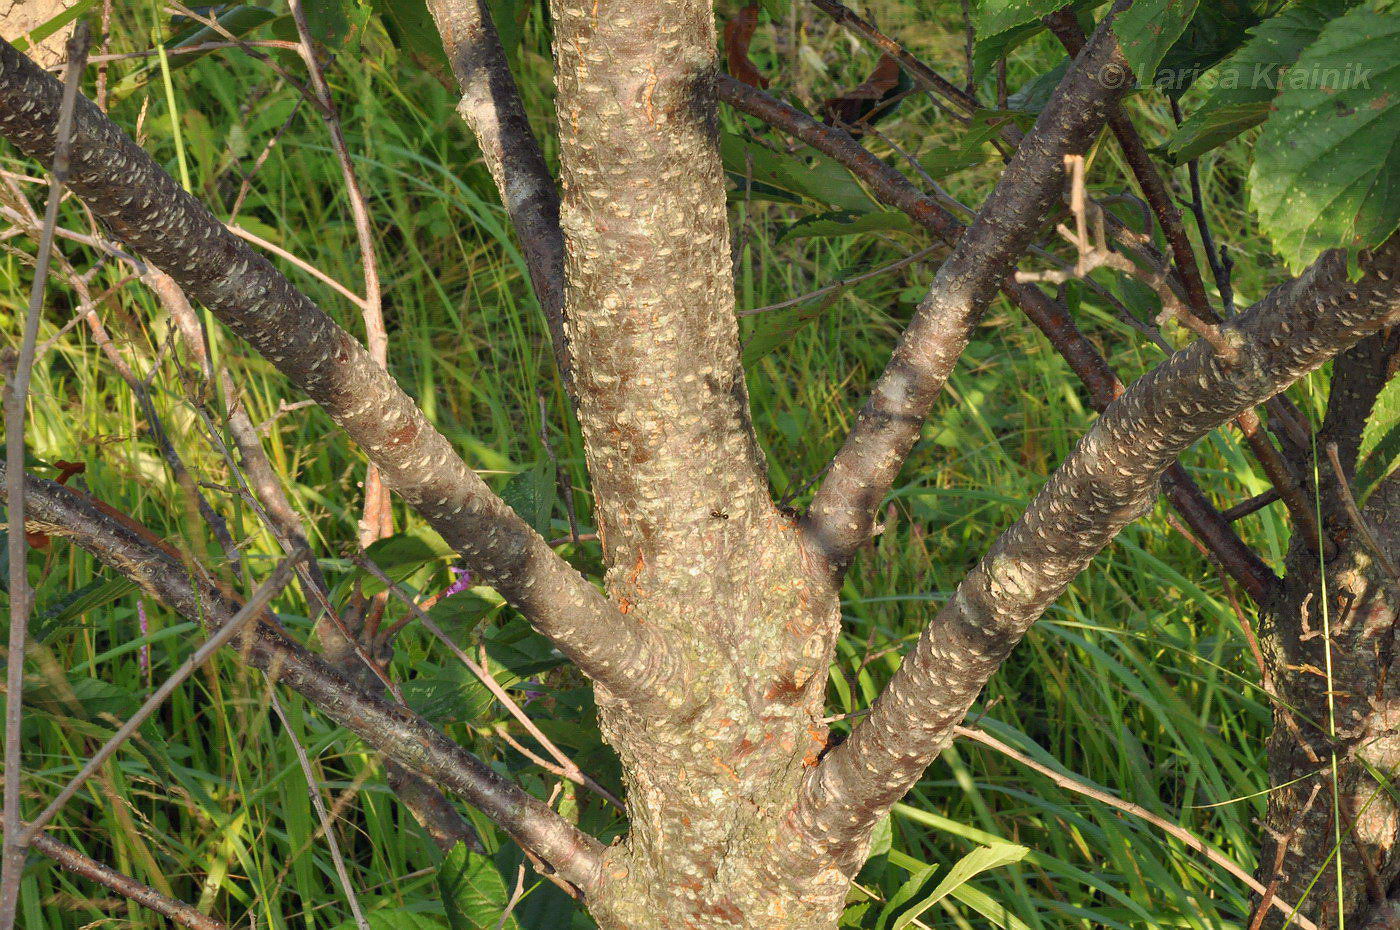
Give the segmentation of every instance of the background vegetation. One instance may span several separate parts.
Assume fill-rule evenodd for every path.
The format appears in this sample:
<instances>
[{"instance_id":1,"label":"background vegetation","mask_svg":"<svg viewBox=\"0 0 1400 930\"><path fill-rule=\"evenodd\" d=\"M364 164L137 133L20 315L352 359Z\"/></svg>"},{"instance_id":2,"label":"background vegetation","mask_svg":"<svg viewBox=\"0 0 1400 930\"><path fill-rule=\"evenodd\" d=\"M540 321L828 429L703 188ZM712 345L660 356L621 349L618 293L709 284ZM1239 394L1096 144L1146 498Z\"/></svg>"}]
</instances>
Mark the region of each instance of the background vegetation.
<instances>
[{"instance_id":1,"label":"background vegetation","mask_svg":"<svg viewBox=\"0 0 1400 930\"><path fill-rule=\"evenodd\" d=\"M455 94L387 37L384 21L364 7L324 27L339 35L327 73L376 229L394 374L476 466L555 538L569 536L550 453L572 482L582 531L591 529L582 456L507 222L471 137L453 113ZM1062 598L993 681L973 722L1012 747L1179 824L1252 872L1270 715L1243 632L1216 573L1158 511L1126 532ZM224 654L188 683L65 811L53 832L67 843L243 927L330 929L350 919L288 735L269 708L265 681ZM1244 927L1248 893L1222 869L1148 823L1064 788L1008 756L963 739L937 762L891 820L847 913L850 926L887 928L966 852L995 838L1030 848L1018 866L988 870L916 918L926 927ZM1024 505L1093 418L1075 378L1030 323L999 303L982 324L906 471L870 560L851 575L843 595L848 628L832 678L833 714L869 703L938 602ZM358 291L361 279L354 227L324 124L292 85L240 51L112 62L113 116L226 220L247 176L248 193L234 221ZM55 542L41 555L26 743L27 803L51 796L150 687L187 656L199 633L66 544ZM847 429L855 406L934 272L933 257L743 321L754 415L779 491L797 498ZM518 874L519 853L477 818L491 854L451 882L432 843L386 792L375 755L286 696L292 734L309 750L360 900L378 930L470 926L500 912ZM77 482L171 540L219 562L217 545L166 468L138 401L79 325L60 335L35 366L29 437L40 474L61 459L87 465ZM739 307L755 311L894 262L928 245L898 223L858 234L832 211L839 188L813 172L810 191L736 182L733 209ZM270 367L213 328L215 350L229 368L341 594L364 582L344 556L354 545L364 467L360 455L315 407L283 410L299 399ZM448 598L438 612L470 651L485 650L493 669L584 769L617 792L617 768L598 738L585 685L485 589ZM130 366L151 380L156 411L197 478L216 487L232 483L225 462L193 414L170 321L124 267L67 242L63 249L105 299L98 310ZM500 728L529 743L463 668L411 623L399 637L392 672L409 701L546 798L558 781L492 735ZM867 76L877 57L800 2L757 32L752 55L776 86L811 110ZM983 145L914 94L867 140L878 153L918 160L951 194L975 206L995 178ZM1250 303L1285 275L1242 203L1249 135L1201 159L1205 210L1233 262L1238 303ZM20 921L26 927L159 927L161 922L36 859L24 879ZM964 76L964 20L960 3L876 0L867 7L883 27L950 76ZM532 115L552 157L548 17L542 3L495 2ZM1090 291L1074 286L1077 319L1127 380L1160 361L1164 352ZM451 584L450 564L412 515L396 505L397 536L376 555L419 593ZM1232 433L1221 432L1186 456L1187 466L1224 507L1261 491ZM142 52L179 39L182 22L151 1L117 6L111 52ZM0 327L14 344L31 277L33 242L10 235L0 256ZM527 872L525 897L506 920L525 929L589 925L556 890ZM238 497L209 489L253 565L269 565L280 551ZM1014 52L1005 83L1033 106L1035 81L1064 56L1043 36ZM731 169L757 164L786 142L727 112ZM1277 565L1286 541L1284 521L1269 507L1243 521L1241 531ZM321 280L283 263L292 278L357 333L359 311ZM1175 126L1165 96L1137 97L1138 124L1151 143L1163 143ZM568 785L557 800L597 833L616 821L607 806ZM1113 148L1095 152L1091 178L1100 191L1132 190ZM40 343L68 323L78 298L56 277ZM278 609L293 632L310 637L307 605L288 592ZM1147 320L1152 298L1106 274L1101 282ZM596 543L561 546L580 569L599 571ZM1311 413L1322 403L1320 374L1291 393ZM260 25L249 37L273 38L289 28L284 17ZM8 152L3 167L34 176L39 170ZM293 52L269 53L295 76L303 69ZM63 216L86 229L79 204L69 201Z\"/></svg>"}]
</instances>

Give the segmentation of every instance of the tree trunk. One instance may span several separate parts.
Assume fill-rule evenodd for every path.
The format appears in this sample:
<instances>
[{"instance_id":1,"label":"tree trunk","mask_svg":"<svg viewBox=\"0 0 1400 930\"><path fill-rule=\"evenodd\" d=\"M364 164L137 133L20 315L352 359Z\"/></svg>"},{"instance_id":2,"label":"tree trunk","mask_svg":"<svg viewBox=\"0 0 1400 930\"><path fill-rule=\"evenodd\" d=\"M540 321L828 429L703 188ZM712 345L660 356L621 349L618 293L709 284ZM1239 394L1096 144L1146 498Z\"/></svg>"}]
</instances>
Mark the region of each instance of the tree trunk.
<instances>
[{"instance_id":1,"label":"tree trunk","mask_svg":"<svg viewBox=\"0 0 1400 930\"><path fill-rule=\"evenodd\" d=\"M1349 515L1338 482L1352 479L1361 431L1379 390L1394 372L1400 333L1373 335L1336 360L1326 419L1316 439L1324 556L1318 554L1316 542L1296 534L1287 557L1287 572L1281 595L1268 613L1264 633L1265 654L1279 691L1275 729L1268 745L1271 792L1265 821L1260 880L1286 900L1297 903L1322 926L1339 926L1339 882L1335 850L1341 837L1340 896L1346 927L1383 927L1400 875L1400 809L1393 780L1400 769L1400 677L1393 668L1395 627L1400 618L1400 580L1390 576ZM1400 476L1391 475L1366 500L1362 517L1392 565L1400 561ZM1336 476L1325 449L1334 442L1346 477ZM1300 474L1313 475L1312 461L1294 463ZM1266 927L1283 926L1275 912ZM1391 782L1388 789L1374 776L1375 771Z\"/></svg>"},{"instance_id":2,"label":"tree trunk","mask_svg":"<svg viewBox=\"0 0 1400 930\"><path fill-rule=\"evenodd\" d=\"M609 850L589 908L603 927L822 927L839 915L847 884L799 905L797 891L760 879L805 775L823 745L822 701L840 619L835 592L808 564L794 521L777 510L769 493L765 461L752 432L739 350L725 196L712 83L715 41L713 12L709 1L561 3L553 3L563 186L562 220L567 248L566 311L579 411L611 598L628 615L681 647L689 675L681 708L661 715L598 693L602 730L624 765L631 828L625 841Z\"/></svg>"}]
</instances>

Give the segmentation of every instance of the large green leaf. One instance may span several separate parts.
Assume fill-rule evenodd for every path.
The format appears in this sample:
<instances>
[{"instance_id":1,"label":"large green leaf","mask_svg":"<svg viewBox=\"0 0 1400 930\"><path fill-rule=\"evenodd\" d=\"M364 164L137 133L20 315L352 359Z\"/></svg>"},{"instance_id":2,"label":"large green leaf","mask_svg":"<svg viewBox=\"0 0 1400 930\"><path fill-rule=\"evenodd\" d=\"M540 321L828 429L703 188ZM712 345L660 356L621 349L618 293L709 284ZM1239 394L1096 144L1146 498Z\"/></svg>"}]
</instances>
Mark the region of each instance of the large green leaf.
<instances>
[{"instance_id":1,"label":"large green leaf","mask_svg":"<svg viewBox=\"0 0 1400 930\"><path fill-rule=\"evenodd\" d=\"M462 663L453 660L446 666L435 670L425 664L419 665L423 674L402 685L401 690L408 706L435 724L442 725L453 723L478 723L488 720L494 698L484 684Z\"/></svg>"},{"instance_id":2,"label":"large green leaf","mask_svg":"<svg viewBox=\"0 0 1400 930\"><path fill-rule=\"evenodd\" d=\"M1266 120L1278 91L1279 71L1295 63L1303 51L1316 40L1327 23L1345 13L1357 0L1302 0L1250 30L1251 38L1239 51L1214 71L1210 78L1212 89L1208 97L1179 128L1168 143L1169 154L1178 163L1189 161Z\"/></svg>"},{"instance_id":3,"label":"large green leaf","mask_svg":"<svg viewBox=\"0 0 1400 930\"><path fill-rule=\"evenodd\" d=\"M1251 201L1263 228L1290 268L1298 272L1329 247L1370 248L1382 243L1400 224L1400 54L1400 17L1357 10L1331 22L1280 82L1285 85L1258 141L1250 177Z\"/></svg>"},{"instance_id":4,"label":"large green leaf","mask_svg":"<svg viewBox=\"0 0 1400 930\"><path fill-rule=\"evenodd\" d=\"M991 37L1021 25L1035 21L1068 5L1067 0L981 0L976 9L975 22L977 38Z\"/></svg>"},{"instance_id":5,"label":"large green leaf","mask_svg":"<svg viewBox=\"0 0 1400 930\"><path fill-rule=\"evenodd\" d=\"M535 530L543 535L549 534L554 506L558 498L556 483L552 469L547 461L541 460L512 477L501 491L501 499Z\"/></svg>"},{"instance_id":6,"label":"large green leaf","mask_svg":"<svg viewBox=\"0 0 1400 930\"><path fill-rule=\"evenodd\" d=\"M721 138L721 153L725 170L737 178L762 184L814 202L857 213L866 213L875 209L875 204L845 168L826 156L780 153L733 133L725 132Z\"/></svg>"},{"instance_id":7,"label":"large green leaf","mask_svg":"<svg viewBox=\"0 0 1400 930\"><path fill-rule=\"evenodd\" d=\"M453 551L435 532L420 529L416 531L401 533L374 542L365 551L366 557L382 570L395 584L402 583L420 569L429 564L453 556ZM377 577L362 571L353 576L361 583L361 590L365 595L370 596L384 591L386 587Z\"/></svg>"},{"instance_id":8,"label":"large green leaf","mask_svg":"<svg viewBox=\"0 0 1400 930\"><path fill-rule=\"evenodd\" d=\"M135 588L136 584L123 577L112 579L96 579L81 587L70 591L47 603L37 612L31 621L30 634L37 642L46 643L61 631L68 628L89 612L116 601Z\"/></svg>"},{"instance_id":9,"label":"large green leaf","mask_svg":"<svg viewBox=\"0 0 1400 930\"><path fill-rule=\"evenodd\" d=\"M398 48L440 81L449 86L455 86L450 67L433 19L423 0L371 0L374 11L379 15L390 37Z\"/></svg>"},{"instance_id":10,"label":"large green leaf","mask_svg":"<svg viewBox=\"0 0 1400 930\"><path fill-rule=\"evenodd\" d=\"M476 930L498 927L509 900L509 892L498 868L490 857L470 851L460 843L447 853L438 870L437 879L446 913L452 930ZM513 914L503 925L510 930L520 930Z\"/></svg>"},{"instance_id":11,"label":"large green leaf","mask_svg":"<svg viewBox=\"0 0 1400 930\"><path fill-rule=\"evenodd\" d=\"M875 232L911 232L915 229L907 214L891 211L883 211L860 214L846 211L835 211L808 215L796 221L781 233L780 240L821 237L837 237Z\"/></svg>"},{"instance_id":12,"label":"large green leaf","mask_svg":"<svg viewBox=\"0 0 1400 930\"><path fill-rule=\"evenodd\" d=\"M371 910L372 904L361 898L360 905L365 911L366 920L371 930L446 930L445 926L439 919L420 913L403 909L394 902L386 900L381 909ZM336 925L332 930L358 930L358 925L352 917Z\"/></svg>"},{"instance_id":13,"label":"large green leaf","mask_svg":"<svg viewBox=\"0 0 1400 930\"><path fill-rule=\"evenodd\" d=\"M1184 33L1196 10L1199 0L1137 0L1129 8L1118 16L1113 25L1118 36L1123 53L1141 83L1148 84L1155 82L1158 67L1167 53Z\"/></svg>"},{"instance_id":14,"label":"large green leaf","mask_svg":"<svg viewBox=\"0 0 1400 930\"><path fill-rule=\"evenodd\" d=\"M1241 46L1248 39L1248 31L1259 23L1262 18L1254 3L1243 0L1220 0L1199 4L1186 29L1162 58L1154 78L1158 88L1178 99L1207 71Z\"/></svg>"}]
</instances>

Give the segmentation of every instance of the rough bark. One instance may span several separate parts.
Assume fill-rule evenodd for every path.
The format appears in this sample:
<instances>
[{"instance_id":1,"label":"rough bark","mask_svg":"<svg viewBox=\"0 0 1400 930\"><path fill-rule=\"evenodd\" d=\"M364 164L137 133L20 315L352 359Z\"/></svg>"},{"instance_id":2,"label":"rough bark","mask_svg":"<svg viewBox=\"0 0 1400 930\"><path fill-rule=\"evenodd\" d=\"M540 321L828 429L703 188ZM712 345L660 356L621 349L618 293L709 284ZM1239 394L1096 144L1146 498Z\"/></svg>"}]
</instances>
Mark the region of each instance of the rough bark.
<instances>
[{"instance_id":1,"label":"rough bark","mask_svg":"<svg viewBox=\"0 0 1400 930\"><path fill-rule=\"evenodd\" d=\"M1348 514L1339 482L1352 480L1361 430L1378 394L1400 361L1400 330L1372 337L1337 359L1334 366L1327 412L1317 438L1319 486L1307 490L1317 494L1322 530L1335 548L1335 556L1321 562L1316 545L1295 537L1289 549L1283 591L1267 612L1261 641L1281 700L1268 749L1271 791L1264 826L1259 879L1287 900L1305 900L1303 910L1324 926L1339 925L1335 858L1338 820L1341 824L1342 906L1347 927L1383 926L1400 892L1400 804L1393 793L1400 773L1400 678L1395 667L1395 629L1400 620L1400 579L1390 576ZM1361 514L1391 564L1400 564L1400 475L1391 475L1368 496ZM1344 475L1335 474L1325 448L1335 442ZM1337 789L1334 809L1331 759L1337 755ZM1301 459L1293 465L1311 477L1314 463ZM1388 789L1372 774L1377 771L1390 782ZM1279 928L1282 922L1264 922L1264 927ZM1307 804L1316 784L1322 790Z\"/></svg>"},{"instance_id":2,"label":"rough bark","mask_svg":"<svg viewBox=\"0 0 1400 930\"><path fill-rule=\"evenodd\" d=\"M401 388L352 336L287 281L268 261L234 236L92 103L80 97L74 121L71 187L118 237L167 274L313 398L357 442L395 490L463 556L464 560L591 677L619 694L643 703L680 703L682 679L656 635L620 613L480 480ZM0 133L29 155L46 161L51 156L61 85L6 43L0 43Z\"/></svg>"},{"instance_id":3,"label":"rough bark","mask_svg":"<svg viewBox=\"0 0 1400 930\"><path fill-rule=\"evenodd\" d=\"M564 242L559 223L560 197L523 107L486 0L429 0L428 7L435 21L453 72L463 95L456 109L475 135L487 165L520 240L533 288L547 320L557 365L566 385L571 385L569 352L564 322Z\"/></svg>"},{"instance_id":4,"label":"rough bark","mask_svg":"<svg viewBox=\"0 0 1400 930\"><path fill-rule=\"evenodd\" d=\"M970 338L971 330L1063 191L1065 155L1084 153L1102 127L1109 106L1122 97L1134 83L1110 25L1121 3L1112 8L1082 53L1076 59L973 222L939 270L927 297L921 302L816 495L804 523L804 535L831 565L832 576L840 578L857 549L870 537L877 513L947 378Z\"/></svg>"},{"instance_id":5,"label":"rough bark","mask_svg":"<svg viewBox=\"0 0 1400 930\"><path fill-rule=\"evenodd\" d=\"M953 244L967 229L953 215L904 176L869 151L840 127L826 125L761 91L724 74L716 81L720 98L728 104L789 133L839 162L864 182L876 200L903 212L945 243ZM1034 285L1017 281L1012 273L1001 282L1001 292L1038 327L1088 388L1091 405L1101 413L1124 389L1108 362L1076 325L1065 306ZM1258 602L1265 601L1279 581L1272 571L1238 535L1179 464L1172 464L1163 477L1163 490L1195 534L1209 547L1232 577Z\"/></svg>"},{"instance_id":6,"label":"rough bark","mask_svg":"<svg viewBox=\"0 0 1400 930\"><path fill-rule=\"evenodd\" d=\"M824 686L838 625L835 597L807 570L796 527L771 503L764 461L750 424L737 332L723 174L718 149L713 11L708 0L557 0L552 5L557 72L566 264L566 304L579 416L595 501L594 515L606 557L608 590L620 608L679 647L690 667L691 713L659 721L599 697L602 728L627 772L629 835L610 851L590 909L604 927L816 927L821 919L753 880L786 809L790 808L821 717Z\"/></svg>"},{"instance_id":7,"label":"rough bark","mask_svg":"<svg viewBox=\"0 0 1400 930\"><path fill-rule=\"evenodd\" d=\"M1227 363L1202 341L1194 343L1136 382L1105 413L1053 475L1022 516L997 542L929 625L867 717L856 726L848 740L832 750L805 783L785 866L797 876L834 865L847 874L859 867L872 826L942 750L986 682L1041 613L1121 528L1151 507L1163 469L1192 443L1241 412L1268 399L1357 341L1400 320L1400 237L1363 262L1365 273L1355 285L1347 281L1345 255L1330 252L1304 274L1222 326L1223 337L1237 350L1238 362Z\"/></svg>"},{"instance_id":8,"label":"rough bark","mask_svg":"<svg viewBox=\"0 0 1400 930\"><path fill-rule=\"evenodd\" d=\"M406 768L420 773L479 808L522 846L550 865L563 879L587 891L595 882L601 849L595 841L412 712L364 690L284 634L274 615L268 613L249 631L234 639L230 645L249 663L303 696L324 714ZM83 495L55 483L25 475L26 529L69 539L132 580L171 609L213 630L230 621L241 605L235 596L202 580L148 532ZM7 468L0 462L0 478Z\"/></svg>"}]
</instances>

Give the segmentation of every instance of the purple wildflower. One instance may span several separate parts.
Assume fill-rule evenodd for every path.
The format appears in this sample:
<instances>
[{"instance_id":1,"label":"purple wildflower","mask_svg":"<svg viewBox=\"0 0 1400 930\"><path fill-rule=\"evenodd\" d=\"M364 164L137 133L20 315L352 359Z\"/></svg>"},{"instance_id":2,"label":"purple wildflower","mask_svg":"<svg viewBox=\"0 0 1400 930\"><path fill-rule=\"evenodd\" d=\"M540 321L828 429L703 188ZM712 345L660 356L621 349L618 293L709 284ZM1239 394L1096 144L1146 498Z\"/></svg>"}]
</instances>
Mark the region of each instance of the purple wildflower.
<instances>
[{"instance_id":1,"label":"purple wildflower","mask_svg":"<svg viewBox=\"0 0 1400 930\"><path fill-rule=\"evenodd\" d=\"M140 635L143 640L149 635L149 625L142 598L138 598L136 608ZM138 649L138 666L142 674L148 674L150 669L150 648L149 643L143 642Z\"/></svg>"},{"instance_id":2,"label":"purple wildflower","mask_svg":"<svg viewBox=\"0 0 1400 930\"><path fill-rule=\"evenodd\" d=\"M442 594L440 600L462 592L469 589L472 585L472 577L469 570L455 566L450 566L449 570L455 579Z\"/></svg>"}]
</instances>

